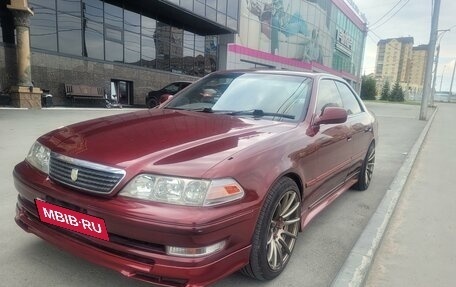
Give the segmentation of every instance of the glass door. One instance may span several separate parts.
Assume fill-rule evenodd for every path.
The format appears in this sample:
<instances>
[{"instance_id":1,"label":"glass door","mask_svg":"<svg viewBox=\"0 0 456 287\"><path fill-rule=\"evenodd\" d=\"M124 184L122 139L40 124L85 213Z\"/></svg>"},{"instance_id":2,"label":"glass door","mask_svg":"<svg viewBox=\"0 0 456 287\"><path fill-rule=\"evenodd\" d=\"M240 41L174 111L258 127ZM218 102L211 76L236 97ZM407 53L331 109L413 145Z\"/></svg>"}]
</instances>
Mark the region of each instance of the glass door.
<instances>
[{"instance_id":1,"label":"glass door","mask_svg":"<svg viewBox=\"0 0 456 287\"><path fill-rule=\"evenodd\" d=\"M112 98L117 98L118 103L124 105L133 105L134 101L133 100L133 82L129 81L119 80L111 80L111 94Z\"/></svg>"}]
</instances>

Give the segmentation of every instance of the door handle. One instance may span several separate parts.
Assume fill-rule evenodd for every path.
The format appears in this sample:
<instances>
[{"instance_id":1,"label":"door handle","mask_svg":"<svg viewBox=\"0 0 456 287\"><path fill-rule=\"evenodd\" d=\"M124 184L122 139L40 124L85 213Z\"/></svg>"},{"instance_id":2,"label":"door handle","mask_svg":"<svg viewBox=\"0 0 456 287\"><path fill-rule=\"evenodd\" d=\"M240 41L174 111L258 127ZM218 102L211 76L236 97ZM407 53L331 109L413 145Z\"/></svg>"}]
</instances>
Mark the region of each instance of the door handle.
<instances>
[{"instance_id":1,"label":"door handle","mask_svg":"<svg viewBox=\"0 0 456 287\"><path fill-rule=\"evenodd\" d=\"M347 137L347 141L351 141L352 139L352 137Z\"/></svg>"}]
</instances>

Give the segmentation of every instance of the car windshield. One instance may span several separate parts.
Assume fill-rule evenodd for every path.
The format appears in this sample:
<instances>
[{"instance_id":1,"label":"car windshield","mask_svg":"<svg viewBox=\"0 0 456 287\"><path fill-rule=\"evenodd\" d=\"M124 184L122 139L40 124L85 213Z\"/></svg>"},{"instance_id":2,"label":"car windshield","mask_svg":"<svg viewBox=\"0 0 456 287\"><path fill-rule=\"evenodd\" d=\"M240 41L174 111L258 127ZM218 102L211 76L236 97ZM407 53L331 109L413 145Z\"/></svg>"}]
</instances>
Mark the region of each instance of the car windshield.
<instances>
[{"instance_id":1,"label":"car windshield","mask_svg":"<svg viewBox=\"0 0 456 287\"><path fill-rule=\"evenodd\" d=\"M249 116L266 118L276 120L281 120L296 121L302 118L310 93L312 80L308 77L297 75L292 75L261 73L231 73L227 74L214 74L206 77L194 84L188 89L171 100L165 107L169 109L177 109L217 113L222 113L239 116Z\"/></svg>"}]
</instances>

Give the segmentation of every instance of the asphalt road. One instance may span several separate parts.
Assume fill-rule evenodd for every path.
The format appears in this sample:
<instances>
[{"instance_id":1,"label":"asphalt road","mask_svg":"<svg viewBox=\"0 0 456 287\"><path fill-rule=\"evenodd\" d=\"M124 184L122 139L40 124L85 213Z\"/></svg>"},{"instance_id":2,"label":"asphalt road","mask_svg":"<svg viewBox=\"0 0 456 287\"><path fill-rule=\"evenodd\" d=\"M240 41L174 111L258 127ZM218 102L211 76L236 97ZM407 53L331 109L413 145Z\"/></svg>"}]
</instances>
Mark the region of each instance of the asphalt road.
<instances>
[{"instance_id":1,"label":"asphalt road","mask_svg":"<svg viewBox=\"0 0 456 287\"><path fill-rule=\"evenodd\" d=\"M124 286L137 287L150 285L126 278L116 272L100 267L53 247L35 236L22 231L14 222L16 195L11 174L14 165L23 159L36 138L49 130L78 121L110 114L127 112L127 110L72 110L68 109L20 110L0 109L0 181L0 193L3 197L0 201L0 265L0 286L18 287L29 286L107 286L111 287ZM306 230L300 235L292 258L283 274L272 282L257 282L236 273L217 283L216 287L241 286L300 286L328 286L336 275L354 244L391 183L397 171L426 123L418 120L419 105L368 103L368 107L377 115L380 126L374 179L369 189L365 192L347 191L328 208L315 218Z\"/></svg>"}]
</instances>

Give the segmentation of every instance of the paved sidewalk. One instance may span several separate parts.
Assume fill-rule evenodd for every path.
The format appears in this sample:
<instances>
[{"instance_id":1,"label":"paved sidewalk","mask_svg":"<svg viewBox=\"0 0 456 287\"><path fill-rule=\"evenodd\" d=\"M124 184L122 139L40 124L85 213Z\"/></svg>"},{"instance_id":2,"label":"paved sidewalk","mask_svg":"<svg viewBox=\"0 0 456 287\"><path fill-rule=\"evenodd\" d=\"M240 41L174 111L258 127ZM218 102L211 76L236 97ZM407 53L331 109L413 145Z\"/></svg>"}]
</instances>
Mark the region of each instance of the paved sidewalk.
<instances>
[{"instance_id":1,"label":"paved sidewalk","mask_svg":"<svg viewBox=\"0 0 456 287\"><path fill-rule=\"evenodd\" d=\"M369 272L365 286L372 287L393 286L437 286L441 287L450 286L456 286L456 164L456 104L438 104L439 108L431 127L400 198Z\"/></svg>"}]
</instances>

